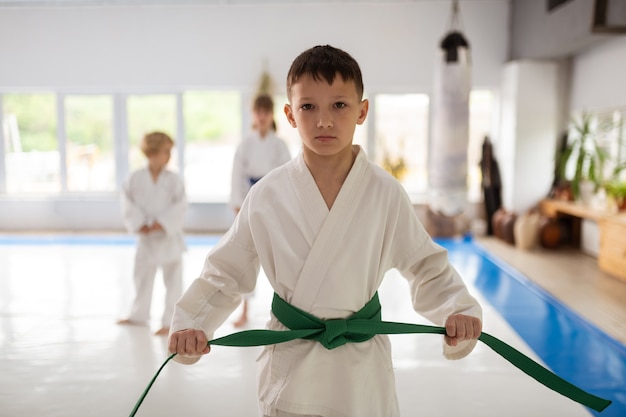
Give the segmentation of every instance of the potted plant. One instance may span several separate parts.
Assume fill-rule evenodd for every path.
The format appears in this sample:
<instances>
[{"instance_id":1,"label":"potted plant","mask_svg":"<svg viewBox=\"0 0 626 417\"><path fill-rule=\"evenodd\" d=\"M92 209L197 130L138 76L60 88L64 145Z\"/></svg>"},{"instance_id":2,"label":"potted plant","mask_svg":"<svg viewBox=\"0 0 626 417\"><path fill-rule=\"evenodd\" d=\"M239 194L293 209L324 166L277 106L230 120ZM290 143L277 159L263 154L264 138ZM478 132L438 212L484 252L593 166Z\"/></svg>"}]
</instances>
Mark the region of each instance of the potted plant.
<instances>
[{"instance_id":1,"label":"potted plant","mask_svg":"<svg viewBox=\"0 0 626 417\"><path fill-rule=\"evenodd\" d=\"M599 145L598 141L599 133L596 129L593 116L588 113L583 113L580 117L572 119L568 142L558 161L558 171L562 173L564 179L568 164L573 163L574 167L573 174L570 179L571 188L574 199L579 200L583 197L586 197L582 200L586 203L587 193L593 194L604 181L602 175L604 164L608 156L607 152Z\"/></svg>"},{"instance_id":2,"label":"potted plant","mask_svg":"<svg viewBox=\"0 0 626 417\"><path fill-rule=\"evenodd\" d=\"M605 184L605 189L608 197L614 200L616 206L618 210L626 210L626 181L613 180Z\"/></svg>"}]
</instances>

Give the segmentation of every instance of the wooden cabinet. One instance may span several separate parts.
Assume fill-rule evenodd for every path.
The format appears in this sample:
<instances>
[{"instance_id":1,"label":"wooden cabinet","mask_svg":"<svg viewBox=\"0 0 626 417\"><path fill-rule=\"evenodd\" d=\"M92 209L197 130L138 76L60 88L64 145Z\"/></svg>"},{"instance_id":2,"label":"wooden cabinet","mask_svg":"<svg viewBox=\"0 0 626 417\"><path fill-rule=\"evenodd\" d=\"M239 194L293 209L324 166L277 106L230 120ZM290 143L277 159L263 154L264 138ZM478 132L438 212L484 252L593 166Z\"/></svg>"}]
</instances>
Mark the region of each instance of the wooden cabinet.
<instances>
[{"instance_id":1,"label":"wooden cabinet","mask_svg":"<svg viewBox=\"0 0 626 417\"><path fill-rule=\"evenodd\" d=\"M598 260L600 269L621 279L626 281L626 214L608 217L600 221L600 250Z\"/></svg>"}]
</instances>

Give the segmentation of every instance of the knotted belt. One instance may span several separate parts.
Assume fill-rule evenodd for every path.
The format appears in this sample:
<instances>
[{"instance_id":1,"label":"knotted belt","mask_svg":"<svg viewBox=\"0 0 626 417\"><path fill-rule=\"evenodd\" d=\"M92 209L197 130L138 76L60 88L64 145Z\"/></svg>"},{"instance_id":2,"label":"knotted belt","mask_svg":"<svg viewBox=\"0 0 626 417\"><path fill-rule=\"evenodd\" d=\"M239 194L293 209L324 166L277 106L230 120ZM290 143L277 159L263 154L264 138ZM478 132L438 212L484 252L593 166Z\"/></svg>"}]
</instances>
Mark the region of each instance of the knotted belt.
<instances>
[{"instance_id":1,"label":"knotted belt","mask_svg":"<svg viewBox=\"0 0 626 417\"><path fill-rule=\"evenodd\" d=\"M404 334L419 333L446 334L445 328L436 326L381 321L381 307L377 293L362 309L345 319L334 319L324 320L316 317L286 302L275 293L272 304L272 311L275 317L290 330L283 331L269 330L248 330L235 333L209 341L207 345L216 345L246 347L267 345L281 343L297 339L316 340L328 349L333 349L348 343L357 343L366 341L378 334ZM599 412L609 406L612 402L589 393L568 382L509 345L493 336L482 332L478 339L519 369L547 387L579 403ZM171 354L158 370L142 394L130 415L134 416L162 369L177 354Z\"/></svg>"}]
</instances>

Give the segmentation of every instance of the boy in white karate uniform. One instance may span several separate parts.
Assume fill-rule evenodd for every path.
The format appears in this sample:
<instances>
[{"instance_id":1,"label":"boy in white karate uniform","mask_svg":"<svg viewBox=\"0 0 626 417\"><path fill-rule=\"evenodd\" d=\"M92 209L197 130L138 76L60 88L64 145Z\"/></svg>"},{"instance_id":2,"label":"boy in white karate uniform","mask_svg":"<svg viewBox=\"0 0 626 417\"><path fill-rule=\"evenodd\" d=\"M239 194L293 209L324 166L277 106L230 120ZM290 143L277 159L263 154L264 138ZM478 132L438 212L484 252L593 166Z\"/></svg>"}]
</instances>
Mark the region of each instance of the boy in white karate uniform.
<instances>
[{"instance_id":1,"label":"boy in white karate uniform","mask_svg":"<svg viewBox=\"0 0 626 417\"><path fill-rule=\"evenodd\" d=\"M166 291L165 304L160 326L155 335L168 335L175 304L182 293L182 254L185 249L183 230L183 223L187 205L183 181L177 173L166 169L174 142L167 134L160 132L152 132L144 136L140 147L148 161L147 166L132 173L124 185L122 197L122 207L124 222L129 232L138 234L138 238L133 275L135 288L135 296L128 317L118 321L118 324L147 324L149 320L154 282L157 269L161 268Z\"/></svg>"},{"instance_id":2,"label":"boy in white karate uniform","mask_svg":"<svg viewBox=\"0 0 626 417\"><path fill-rule=\"evenodd\" d=\"M481 332L481 309L449 262L445 250L433 242L422 226L403 187L381 168L369 162L363 150L352 143L355 126L365 121L369 103L363 99L363 84L359 64L346 52L327 45L310 48L295 59L288 73L286 115L290 123L300 133L303 149L299 156L267 175L251 189L234 224L208 255L201 276L195 280L177 304L172 324L168 347L178 362L193 363L211 350L207 344L214 332L240 303L241 295L254 289L260 264L277 295L288 303L321 319L347 319L372 301L387 271L394 267L409 281L411 300L416 311L436 324L447 327L443 345L444 355L452 360L463 357L473 349ZM389 338L385 335L377 335L361 343L347 343L329 350L317 341L300 339L265 347L259 358L259 404L261 413L267 416L304 415L397 417L399 413ZM267 325L270 330L286 330L274 310Z\"/></svg>"}]
</instances>

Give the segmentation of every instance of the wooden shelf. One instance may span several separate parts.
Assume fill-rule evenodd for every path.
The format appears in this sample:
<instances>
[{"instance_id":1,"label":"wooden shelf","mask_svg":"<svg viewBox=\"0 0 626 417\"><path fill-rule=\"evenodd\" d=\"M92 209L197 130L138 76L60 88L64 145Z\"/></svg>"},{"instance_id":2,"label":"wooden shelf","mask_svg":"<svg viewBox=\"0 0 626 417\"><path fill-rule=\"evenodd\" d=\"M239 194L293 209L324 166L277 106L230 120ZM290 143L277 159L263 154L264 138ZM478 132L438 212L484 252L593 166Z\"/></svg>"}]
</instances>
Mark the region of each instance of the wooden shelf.
<instances>
[{"instance_id":1,"label":"wooden shelf","mask_svg":"<svg viewBox=\"0 0 626 417\"><path fill-rule=\"evenodd\" d=\"M598 222L600 230L600 247L598 257L598 264L600 269L622 280L626 281L626 214L621 214L590 207L577 203L567 201L553 200L543 200L540 204L540 210L543 215L551 218L572 217L578 221L573 227L572 234L579 240L580 226L580 219L586 219Z\"/></svg>"},{"instance_id":2,"label":"wooden shelf","mask_svg":"<svg viewBox=\"0 0 626 417\"><path fill-rule=\"evenodd\" d=\"M548 217L558 217L559 213L590 220L599 221L616 214L607 210L603 210L586 206L582 204L568 201L556 200L543 200L540 204L540 209L542 214Z\"/></svg>"}]
</instances>

